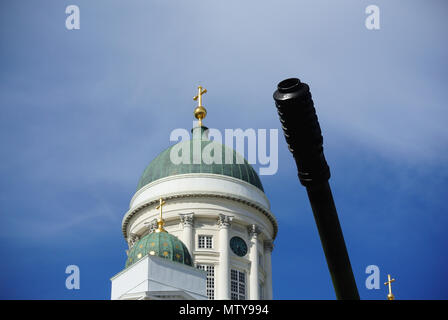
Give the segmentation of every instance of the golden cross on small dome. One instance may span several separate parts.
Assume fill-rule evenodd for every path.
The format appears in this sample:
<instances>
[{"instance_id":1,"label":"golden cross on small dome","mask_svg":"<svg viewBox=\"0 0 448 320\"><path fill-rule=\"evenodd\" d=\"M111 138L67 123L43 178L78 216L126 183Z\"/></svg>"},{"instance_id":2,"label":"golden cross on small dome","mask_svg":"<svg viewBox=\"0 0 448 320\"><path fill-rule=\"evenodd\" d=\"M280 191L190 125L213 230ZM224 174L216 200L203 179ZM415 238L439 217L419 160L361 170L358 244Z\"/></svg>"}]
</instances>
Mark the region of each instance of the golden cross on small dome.
<instances>
[{"instance_id":1,"label":"golden cross on small dome","mask_svg":"<svg viewBox=\"0 0 448 320\"><path fill-rule=\"evenodd\" d=\"M193 99L195 102L196 100L198 101L198 105L195 109L194 111L194 115L199 121L199 126L202 126L202 119L204 119L205 118L207 113L205 108L202 105L202 95L208 92L207 91L207 90L201 86L198 86L198 95L196 95Z\"/></svg>"},{"instance_id":2,"label":"golden cross on small dome","mask_svg":"<svg viewBox=\"0 0 448 320\"><path fill-rule=\"evenodd\" d=\"M166 203L161 197L159 200L159 204L156 208L156 209L160 209L159 215L159 219L157 220L158 228L154 231L157 232L165 232L167 231L163 228L164 224L164 221L162 217L162 208Z\"/></svg>"},{"instance_id":3,"label":"golden cross on small dome","mask_svg":"<svg viewBox=\"0 0 448 320\"><path fill-rule=\"evenodd\" d=\"M393 281L394 283L395 279L391 279L391 275L389 273L388 275L388 281L383 284L388 285L389 293L387 296L388 298L388 300L394 300L395 298L393 294L392 295L392 290L391 285Z\"/></svg>"}]
</instances>

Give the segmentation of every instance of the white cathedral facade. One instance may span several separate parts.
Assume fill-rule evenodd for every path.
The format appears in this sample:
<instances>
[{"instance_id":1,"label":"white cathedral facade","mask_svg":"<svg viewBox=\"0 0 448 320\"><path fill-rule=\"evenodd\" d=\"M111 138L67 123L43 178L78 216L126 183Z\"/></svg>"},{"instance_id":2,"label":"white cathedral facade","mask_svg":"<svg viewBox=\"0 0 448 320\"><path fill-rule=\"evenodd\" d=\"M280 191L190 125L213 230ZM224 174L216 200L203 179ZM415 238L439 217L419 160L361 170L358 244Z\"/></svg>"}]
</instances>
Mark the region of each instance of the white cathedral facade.
<instances>
[{"instance_id":1,"label":"white cathedral facade","mask_svg":"<svg viewBox=\"0 0 448 320\"><path fill-rule=\"evenodd\" d=\"M278 228L276 219L270 210L270 205L257 174L248 162L226 164L224 153L231 152L234 161L237 155L235 151L207 138L207 129L201 125L206 113L201 104L201 87L199 93L199 107L194 111L200 126L193 129L193 138L188 141L183 141L165 150L148 165L141 178L138 187L122 220L122 232L129 246L125 269L112 278L112 299L251 299L272 299L272 270L271 255ZM192 151L190 163L173 164L170 157L173 148L182 147L193 149L196 142L201 149L210 148L222 152L223 163L195 164Z\"/></svg>"}]
</instances>

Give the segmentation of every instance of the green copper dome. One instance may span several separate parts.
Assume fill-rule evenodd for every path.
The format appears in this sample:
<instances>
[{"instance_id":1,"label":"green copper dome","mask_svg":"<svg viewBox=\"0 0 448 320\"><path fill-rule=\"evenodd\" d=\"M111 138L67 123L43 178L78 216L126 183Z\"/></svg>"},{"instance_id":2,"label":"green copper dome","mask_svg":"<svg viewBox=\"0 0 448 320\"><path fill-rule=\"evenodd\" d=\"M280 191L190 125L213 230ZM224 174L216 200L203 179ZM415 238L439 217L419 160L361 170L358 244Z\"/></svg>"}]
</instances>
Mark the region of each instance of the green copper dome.
<instances>
[{"instance_id":1,"label":"green copper dome","mask_svg":"<svg viewBox=\"0 0 448 320\"><path fill-rule=\"evenodd\" d=\"M129 252L125 267L127 268L144 257L149 254L168 259L172 261L182 263L192 267L192 260L187 248L177 237L166 232L152 232L145 236L133 245Z\"/></svg>"},{"instance_id":2,"label":"green copper dome","mask_svg":"<svg viewBox=\"0 0 448 320\"><path fill-rule=\"evenodd\" d=\"M249 183L253 185L262 191L264 190L258 175L250 164L232 149L217 142L202 138L195 139L184 141L170 147L157 156L146 168L143 173L138 184L137 190L152 182L165 177L181 174L196 173L205 173L223 175L233 177ZM198 150L200 145L201 155L205 148L206 154L210 154L213 158L215 155L215 150L220 150L221 155L217 154L221 161L215 161L210 164L204 163L204 159L198 164L193 162L194 154L193 149ZM172 151L178 152L179 160L182 156L182 149L189 150L189 161L183 161L187 163L174 164L171 160L170 155ZM232 157L232 164L225 163L226 153ZM239 157L242 161L236 162Z\"/></svg>"}]
</instances>

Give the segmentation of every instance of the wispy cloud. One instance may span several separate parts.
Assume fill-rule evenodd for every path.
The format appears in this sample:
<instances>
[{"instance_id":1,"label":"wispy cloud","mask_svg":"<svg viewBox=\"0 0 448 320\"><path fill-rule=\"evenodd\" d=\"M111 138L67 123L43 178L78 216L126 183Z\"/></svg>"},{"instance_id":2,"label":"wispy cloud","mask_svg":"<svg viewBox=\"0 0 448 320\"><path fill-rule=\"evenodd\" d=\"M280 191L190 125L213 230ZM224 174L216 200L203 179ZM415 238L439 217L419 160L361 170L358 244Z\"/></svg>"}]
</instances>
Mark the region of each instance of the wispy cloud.
<instances>
[{"instance_id":1,"label":"wispy cloud","mask_svg":"<svg viewBox=\"0 0 448 320\"><path fill-rule=\"evenodd\" d=\"M168 145L171 129L192 127L195 86L201 83L209 90L203 101L209 113L204 124L216 128L281 128L272 97L277 82L287 77L296 76L310 85L323 132L325 151L333 172L332 183L348 234L359 247L355 262L360 265L371 258L370 252L379 252L387 233L397 229L396 245L404 245L407 237L419 254L427 254L422 248L436 239L445 246L442 229L447 223L443 210L444 188L446 184L448 152L447 99L448 46L443 41L447 27L444 1L431 3L376 1L382 12L382 30L372 32L364 27L366 1L291 1L230 1L221 2L187 1L96 1L78 0L81 11L81 30L71 32L65 29L65 4L50 1L22 4L16 1L2 2L0 13L0 144L2 148L0 166L0 200L1 238L10 245L24 241L43 243L50 248L52 239L86 238L85 252L90 252L88 240L100 235L115 239L120 233L120 224L144 167ZM261 178L280 223L278 261L289 261L281 246L308 240L315 236L306 196L296 180L295 165L280 134L279 170L276 176ZM301 253L318 252L310 258L320 259L321 248L317 242ZM284 224L297 226L303 233L283 233ZM286 298L293 295L288 288L281 287ZM424 230L414 242L411 234Z\"/></svg>"}]
</instances>

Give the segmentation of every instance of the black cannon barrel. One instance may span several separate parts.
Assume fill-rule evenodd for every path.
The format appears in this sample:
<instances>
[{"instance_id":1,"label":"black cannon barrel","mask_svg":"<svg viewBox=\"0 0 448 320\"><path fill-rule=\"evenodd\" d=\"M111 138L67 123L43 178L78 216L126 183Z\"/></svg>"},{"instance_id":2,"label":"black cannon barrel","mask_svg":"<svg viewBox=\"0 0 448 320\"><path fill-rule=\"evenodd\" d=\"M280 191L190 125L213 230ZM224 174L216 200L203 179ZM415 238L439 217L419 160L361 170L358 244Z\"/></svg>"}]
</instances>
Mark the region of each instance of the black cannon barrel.
<instances>
[{"instance_id":1,"label":"black cannon barrel","mask_svg":"<svg viewBox=\"0 0 448 320\"><path fill-rule=\"evenodd\" d=\"M355 300L360 299L339 221L334 201L328 181L330 177L330 170L325 158L323 150L323 138L310 91L308 85L295 78L291 78L280 82L277 89L273 95L287 143L297 165L299 180L306 188L331 276L336 294L337 299L348 300Z\"/></svg>"}]
</instances>

